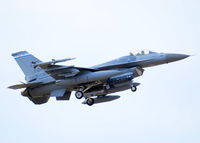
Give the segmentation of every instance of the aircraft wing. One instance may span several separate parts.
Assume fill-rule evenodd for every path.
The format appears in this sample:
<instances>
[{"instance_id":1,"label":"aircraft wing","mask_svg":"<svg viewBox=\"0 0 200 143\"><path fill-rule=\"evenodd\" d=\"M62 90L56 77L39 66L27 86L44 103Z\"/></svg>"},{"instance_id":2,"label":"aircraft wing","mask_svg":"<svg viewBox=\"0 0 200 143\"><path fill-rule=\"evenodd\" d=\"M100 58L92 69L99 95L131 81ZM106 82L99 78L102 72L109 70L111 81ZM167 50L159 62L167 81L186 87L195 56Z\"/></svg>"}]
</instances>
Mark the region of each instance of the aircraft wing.
<instances>
[{"instance_id":1,"label":"aircraft wing","mask_svg":"<svg viewBox=\"0 0 200 143\"><path fill-rule=\"evenodd\" d=\"M75 68L81 71L98 71L98 69L92 68L78 67L71 65L72 66L58 65L52 65L47 68L45 68L45 71L49 72L47 71L56 71L63 70L67 70L71 68Z\"/></svg>"},{"instance_id":2,"label":"aircraft wing","mask_svg":"<svg viewBox=\"0 0 200 143\"><path fill-rule=\"evenodd\" d=\"M41 68L46 72L52 77L57 80L63 79L66 78L73 77L77 75L82 72L89 71L91 72L98 71L98 69L92 68L90 68L76 67L72 65L70 66L60 65L56 65L57 63L64 62L75 59L76 58L69 58L65 59L57 60L51 59L53 60L48 62L44 62L38 61L40 62L32 62L32 64L34 68L39 67Z\"/></svg>"},{"instance_id":3,"label":"aircraft wing","mask_svg":"<svg viewBox=\"0 0 200 143\"><path fill-rule=\"evenodd\" d=\"M50 75L57 80L60 79L66 78L73 77L77 75L82 72L88 71L93 72L98 71L97 69L89 68L78 67L72 66L56 65L52 65L48 67L49 68L44 69L46 73L47 72Z\"/></svg>"}]
</instances>

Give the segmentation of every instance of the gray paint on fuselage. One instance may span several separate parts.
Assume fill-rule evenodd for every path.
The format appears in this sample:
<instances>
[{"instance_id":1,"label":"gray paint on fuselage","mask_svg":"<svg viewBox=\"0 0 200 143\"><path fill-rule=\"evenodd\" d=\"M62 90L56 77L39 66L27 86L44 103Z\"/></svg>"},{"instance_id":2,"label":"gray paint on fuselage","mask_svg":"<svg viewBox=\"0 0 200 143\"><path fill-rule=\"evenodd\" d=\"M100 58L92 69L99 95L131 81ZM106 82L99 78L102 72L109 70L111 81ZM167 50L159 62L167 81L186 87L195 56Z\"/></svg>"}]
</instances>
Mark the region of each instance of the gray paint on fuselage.
<instances>
[{"instance_id":1,"label":"gray paint on fuselage","mask_svg":"<svg viewBox=\"0 0 200 143\"><path fill-rule=\"evenodd\" d=\"M140 67L144 68L148 67L162 64L167 63L166 59L166 55L162 53L150 53L152 54L144 55L135 55L137 56L131 55L122 57L105 63L91 67L93 68L102 70L114 68L128 68L136 66L140 66Z\"/></svg>"},{"instance_id":2,"label":"gray paint on fuselage","mask_svg":"<svg viewBox=\"0 0 200 143\"><path fill-rule=\"evenodd\" d=\"M28 84L23 84L11 86L8 88L17 89L22 88L26 88L26 90L22 92L22 95L27 97L36 104L41 104L47 102L50 96L57 97L57 100L69 100L72 91L80 91L83 87L86 94L92 86L96 89L91 91L94 93L87 93L90 94L95 94L93 96L103 95L125 90L138 85L133 83L132 79L142 75L143 71L143 68L159 65L176 61L189 57L189 55L179 54L169 54L150 52L149 54L145 54L145 52L135 55L132 54L95 66L91 68L83 68L71 66L52 65L49 62L43 63L40 62L37 66L37 59L32 55L25 51L21 52L15 53L13 55L19 65L26 75ZM116 76L122 78L119 83L116 83L107 88L108 80ZM128 73L132 73L133 77L129 79L122 75ZM97 88L100 83L102 88L103 93ZM41 68L40 65L45 65L44 69ZM91 95L87 96L91 99Z\"/></svg>"}]
</instances>

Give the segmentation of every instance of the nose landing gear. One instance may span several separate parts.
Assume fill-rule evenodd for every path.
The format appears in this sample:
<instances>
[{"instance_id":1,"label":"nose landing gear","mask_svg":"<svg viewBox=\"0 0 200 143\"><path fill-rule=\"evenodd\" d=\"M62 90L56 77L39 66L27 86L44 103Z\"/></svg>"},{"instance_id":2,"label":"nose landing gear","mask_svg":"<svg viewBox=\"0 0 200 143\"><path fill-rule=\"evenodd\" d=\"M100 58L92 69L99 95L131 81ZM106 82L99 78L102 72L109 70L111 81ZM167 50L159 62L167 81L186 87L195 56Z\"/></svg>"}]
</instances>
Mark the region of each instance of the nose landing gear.
<instances>
[{"instance_id":1,"label":"nose landing gear","mask_svg":"<svg viewBox=\"0 0 200 143\"><path fill-rule=\"evenodd\" d=\"M136 86L131 86L131 90L132 92L136 92L137 88Z\"/></svg>"}]
</instances>

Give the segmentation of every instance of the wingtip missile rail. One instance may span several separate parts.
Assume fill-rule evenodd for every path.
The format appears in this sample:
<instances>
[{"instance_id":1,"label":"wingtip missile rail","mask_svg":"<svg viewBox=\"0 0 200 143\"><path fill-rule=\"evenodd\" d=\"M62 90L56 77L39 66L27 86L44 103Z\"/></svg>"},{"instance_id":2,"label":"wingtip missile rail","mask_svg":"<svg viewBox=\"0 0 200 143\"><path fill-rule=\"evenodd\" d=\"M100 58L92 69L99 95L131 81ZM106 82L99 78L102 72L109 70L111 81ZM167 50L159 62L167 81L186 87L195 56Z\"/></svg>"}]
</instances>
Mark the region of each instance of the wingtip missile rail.
<instances>
[{"instance_id":1,"label":"wingtip missile rail","mask_svg":"<svg viewBox=\"0 0 200 143\"><path fill-rule=\"evenodd\" d=\"M46 62L36 63L32 63L35 69L38 65L39 66L43 68L53 65L58 64L56 63L64 62L76 59L77 58L64 58L66 59L62 59L58 60L52 59L52 61Z\"/></svg>"}]
</instances>

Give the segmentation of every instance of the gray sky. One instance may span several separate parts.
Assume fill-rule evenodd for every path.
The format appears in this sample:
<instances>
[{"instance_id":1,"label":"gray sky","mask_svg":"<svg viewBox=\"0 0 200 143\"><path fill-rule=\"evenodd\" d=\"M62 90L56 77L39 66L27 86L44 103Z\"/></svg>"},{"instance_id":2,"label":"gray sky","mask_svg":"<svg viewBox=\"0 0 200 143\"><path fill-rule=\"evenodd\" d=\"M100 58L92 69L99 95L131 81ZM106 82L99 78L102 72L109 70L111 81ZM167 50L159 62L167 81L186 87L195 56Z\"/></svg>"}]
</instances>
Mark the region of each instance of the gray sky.
<instances>
[{"instance_id":1,"label":"gray sky","mask_svg":"<svg viewBox=\"0 0 200 143\"><path fill-rule=\"evenodd\" d=\"M5 143L11 143L16 142L25 143L64 142L75 143L112 142L119 143L124 142L151 143L199 143L200 141L200 83L199 85L200 62L200 2L197 0L137 0L103 0L99 1L87 0L75 0L71 1L63 0L34 0L30 1L24 0L0 0L0 46L1 50L0 101L0 142ZM78 57L75 61L70 62L65 64L88 67L121 56L126 55L135 50L141 50L148 49L153 51L174 53L197 54L197 55L182 61L166 65L146 69L144 75L134 80L142 83L135 94L128 90L128 91L117 93L122 97L118 100L107 103L99 104L89 107L81 104L82 101L76 100L73 93L70 102L56 102L53 98L46 104L39 106L34 105L27 99L20 95L20 91L7 89L8 86L24 81L24 76L12 57L11 53L21 50L26 50L42 60L45 61L55 58Z\"/></svg>"}]
</instances>

